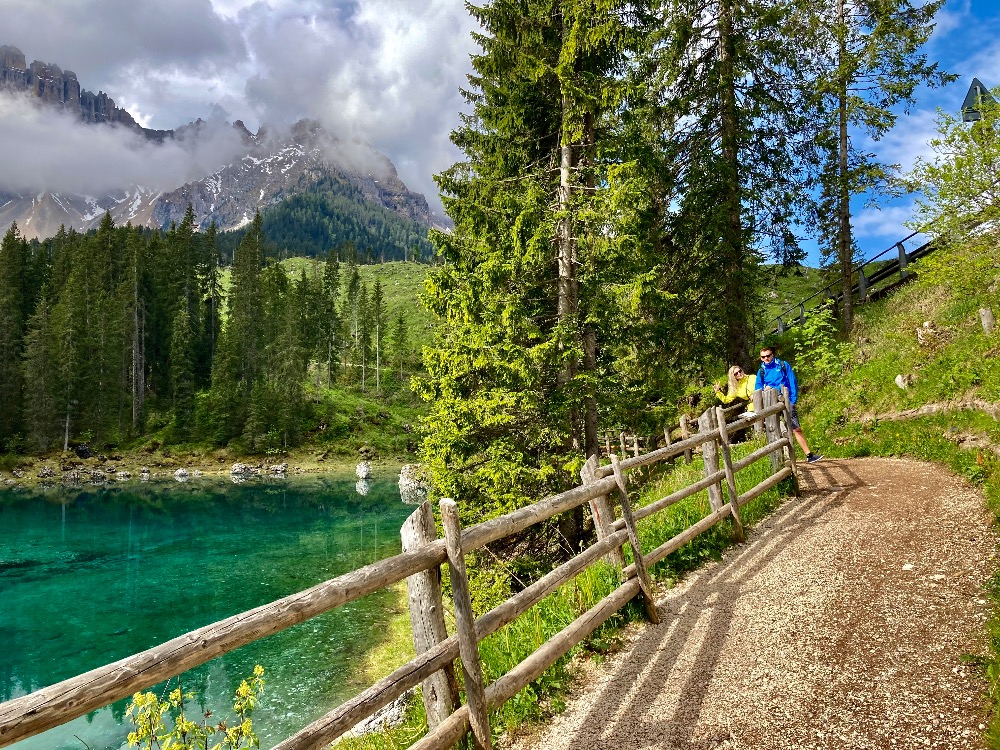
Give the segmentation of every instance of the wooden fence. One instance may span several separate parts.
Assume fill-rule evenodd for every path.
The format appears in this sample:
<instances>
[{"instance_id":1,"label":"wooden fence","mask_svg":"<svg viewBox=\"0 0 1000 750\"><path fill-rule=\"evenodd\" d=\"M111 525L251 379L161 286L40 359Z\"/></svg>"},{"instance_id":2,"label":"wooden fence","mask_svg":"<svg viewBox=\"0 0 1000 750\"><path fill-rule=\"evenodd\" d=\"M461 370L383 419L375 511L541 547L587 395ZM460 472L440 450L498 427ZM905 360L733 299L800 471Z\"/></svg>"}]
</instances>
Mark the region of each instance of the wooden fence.
<instances>
[{"instance_id":1,"label":"wooden fence","mask_svg":"<svg viewBox=\"0 0 1000 750\"><path fill-rule=\"evenodd\" d=\"M636 596L641 596L649 619L657 622L648 568L724 519L731 519L738 536L743 534L740 507L795 473L795 453L788 427L790 415L786 395L766 388L754 413L745 414L727 423L727 411L718 406L707 410L697 419L697 431L673 443L667 430L665 446L622 460L614 453L606 465L593 455L583 468L581 485L500 517L461 529L456 502L446 498L439 503L445 536L437 539L431 506L425 502L403 525L403 552L303 591L184 634L153 648L0 705L0 748L40 733L154 685L213 658L406 579L417 657L276 746L275 750L322 749L363 720L420 684L430 732L411 747L421 750L452 747L471 730L475 748L492 748L488 712L504 704ZM595 543L478 619L473 615L466 574L465 555L585 504L589 504L598 536ZM620 586L493 684L485 685L477 644L521 615L564 584L603 558L621 566ZM702 452L705 478L635 510L627 479L630 471L668 461L696 449ZM708 490L710 514L650 552L641 550L637 522L703 490ZM736 432L760 426L767 438L767 444L738 460L731 458L730 439ZM743 494L738 493L735 475L754 462L769 459L771 476ZM449 566L457 632L447 635L440 582L443 563ZM454 663L460 657L466 704L460 705ZM631 546L634 563L624 566L623 545Z\"/></svg>"},{"instance_id":2,"label":"wooden fence","mask_svg":"<svg viewBox=\"0 0 1000 750\"><path fill-rule=\"evenodd\" d=\"M919 230L909 235L872 258L860 263L852 269L852 298L861 303L876 299L886 294L900 284L915 277L907 265L935 250L933 243L927 242L912 250L907 250L905 244L921 234ZM830 307L836 316L845 294L834 282L785 310L769 323L767 329L772 335L784 333L788 328L804 322L807 310Z\"/></svg>"}]
</instances>

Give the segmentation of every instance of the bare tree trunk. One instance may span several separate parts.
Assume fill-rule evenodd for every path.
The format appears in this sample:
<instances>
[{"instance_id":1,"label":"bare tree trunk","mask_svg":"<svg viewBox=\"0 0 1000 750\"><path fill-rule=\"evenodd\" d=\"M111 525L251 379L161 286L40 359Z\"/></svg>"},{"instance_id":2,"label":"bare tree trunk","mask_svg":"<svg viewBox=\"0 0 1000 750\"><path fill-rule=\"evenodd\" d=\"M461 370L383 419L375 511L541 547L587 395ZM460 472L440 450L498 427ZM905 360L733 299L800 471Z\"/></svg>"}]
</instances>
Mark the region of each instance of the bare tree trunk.
<instances>
[{"instance_id":1,"label":"bare tree trunk","mask_svg":"<svg viewBox=\"0 0 1000 750\"><path fill-rule=\"evenodd\" d=\"M730 362L741 362L749 351L751 340L748 318L749 302L743 265L745 258L742 224L742 202L738 156L738 120L734 63L733 8L732 0L723 0L720 4L719 27L719 59L721 83L720 100L721 140L724 184L725 217L723 225L721 276L725 295L727 330L727 357Z\"/></svg>"},{"instance_id":2,"label":"bare tree trunk","mask_svg":"<svg viewBox=\"0 0 1000 750\"><path fill-rule=\"evenodd\" d=\"M841 73L838 108L839 120L838 208L839 219L837 236L838 248L837 252L843 291L842 314L843 331L850 332L853 320L853 302L851 293L852 283L853 249L850 209L850 181L848 155L848 95L846 74ZM838 0L837 8L838 12L839 61L842 67L847 53L846 25L844 0Z\"/></svg>"}]
</instances>

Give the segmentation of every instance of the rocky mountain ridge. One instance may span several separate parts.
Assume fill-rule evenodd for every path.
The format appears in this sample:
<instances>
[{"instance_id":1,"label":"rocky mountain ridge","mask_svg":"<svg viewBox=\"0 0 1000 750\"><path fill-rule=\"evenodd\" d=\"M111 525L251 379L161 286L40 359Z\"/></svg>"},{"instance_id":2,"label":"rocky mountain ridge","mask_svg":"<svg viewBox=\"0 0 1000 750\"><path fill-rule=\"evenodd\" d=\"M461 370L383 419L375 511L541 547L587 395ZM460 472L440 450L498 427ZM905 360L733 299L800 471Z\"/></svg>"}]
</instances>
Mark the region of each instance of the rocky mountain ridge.
<instances>
[{"instance_id":1,"label":"rocky mountain ridge","mask_svg":"<svg viewBox=\"0 0 1000 750\"><path fill-rule=\"evenodd\" d=\"M361 202L380 206L422 227L441 226L444 222L432 214L424 196L406 188L390 159L363 143L345 143L325 132L317 121L301 120L283 135L262 127L256 134L249 131L239 119L230 126L239 137L227 139L235 145L236 157L207 175L172 189L154 189L133 184L97 195L15 191L0 178L0 234L16 222L23 238L38 239L54 236L61 226L83 232L96 227L108 211L116 224L163 228L181 220L190 202L201 228L206 228L214 221L219 231L237 229L249 223L257 211L265 211L292 196L306 192L321 179L352 187ZM145 136L152 149L174 142L190 147L200 139L218 136L218 123L195 122L172 130L154 131L140 127L128 112L115 106L114 101L102 92L96 95L82 89L74 72L38 60L26 66L24 54L14 46L0 46L0 89L33 93L44 106L79 109L82 122L122 126Z\"/></svg>"}]
</instances>

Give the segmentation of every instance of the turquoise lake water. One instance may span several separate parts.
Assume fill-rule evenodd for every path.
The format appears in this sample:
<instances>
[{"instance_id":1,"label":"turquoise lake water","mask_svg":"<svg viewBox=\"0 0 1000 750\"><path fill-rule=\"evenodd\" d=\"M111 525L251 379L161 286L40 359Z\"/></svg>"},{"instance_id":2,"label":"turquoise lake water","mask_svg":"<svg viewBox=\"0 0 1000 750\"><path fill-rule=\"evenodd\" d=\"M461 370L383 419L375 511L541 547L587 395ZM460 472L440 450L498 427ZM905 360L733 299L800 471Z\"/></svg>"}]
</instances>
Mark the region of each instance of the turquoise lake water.
<instances>
[{"instance_id":1,"label":"turquoise lake water","mask_svg":"<svg viewBox=\"0 0 1000 750\"><path fill-rule=\"evenodd\" d=\"M34 494L0 490L0 703L151 647L193 629L296 592L399 551L399 527L415 507L401 502L394 476L372 481L366 495L357 492L355 477L275 480L237 485L198 478L187 483L129 483L74 491L55 488ZM394 597L382 591L228 654L182 675L182 688L199 692L199 701L219 718L230 713L232 692L257 662L266 668L266 690L253 719L264 749L272 746L360 690L348 682L353 663L381 641ZM118 750L131 726L124 717L125 700L12 746L18 750Z\"/></svg>"}]
</instances>

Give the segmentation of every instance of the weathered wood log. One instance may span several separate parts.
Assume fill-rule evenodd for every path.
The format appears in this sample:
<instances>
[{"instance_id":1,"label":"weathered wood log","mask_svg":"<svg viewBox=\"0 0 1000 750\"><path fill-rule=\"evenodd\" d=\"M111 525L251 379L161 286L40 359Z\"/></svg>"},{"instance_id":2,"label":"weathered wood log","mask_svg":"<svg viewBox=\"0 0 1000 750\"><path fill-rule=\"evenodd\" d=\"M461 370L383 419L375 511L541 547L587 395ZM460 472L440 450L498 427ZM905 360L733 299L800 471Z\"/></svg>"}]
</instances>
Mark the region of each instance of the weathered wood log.
<instances>
[{"instance_id":1,"label":"weathered wood log","mask_svg":"<svg viewBox=\"0 0 1000 750\"><path fill-rule=\"evenodd\" d=\"M719 472L718 451L715 439L705 441L702 446L702 456L706 476L713 475ZM718 429L715 423L715 411L709 407L698 418L699 433L706 435L714 432L718 435ZM723 503L720 483L716 483L707 488L710 507L713 512L722 507ZM725 421L724 415L720 415L724 426Z\"/></svg>"},{"instance_id":2,"label":"weathered wood log","mask_svg":"<svg viewBox=\"0 0 1000 750\"><path fill-rule=\"evenodd\" d=\"M293 736L280 743L274 750L319 750L327 746L360 721L387 705L431 674L452 663L459 655L458 635L452 635L349 701L334 709ZM551 571L540 579L476 620L476 639L480 641L504 627L615 548L619 548L628 538L627 531L618 531Z\"/></svg>"},{"instance_id":3,"label":"weathered wood log","mask_svg":"<svg viewBox=\"0 0 1000 750\"><path fill-rule=\"evenodd\" d=\"M680 425L682 442L685 442L691 437L689 419L686 414L682 414L680 418ZM689 464L692 462L692 452L690 448L684 450L685 462Z\"/></svg>"},{"instance_id":4,"label":"weathered wood log","mask_svg":"<svg viewBox=\"0 0 1000 750\"><path fill-rule=\"evenodd\" d=\"M416 655L425 653L448 637L444 616L440 568L433 568L414 575L406 579L411 627ZM422 697L429 728L433 729L450 715L459 703L459 692L452 665L448 665L445 669L434 674L422 683ZM400 530L403 551L417 549L435 540L436 534L432 507L429 501L425 501L406 520Z\"/></svg>"},{"instance_id":5,"label":"weathered wood log","mask_svg":"<svg viewBox=\"0 0 1000 750\"><path fill-rule=\"evenodd\" d=\"M554 636L520 664L498 680L487 689L487 700L491 708L499 706L509 700L563 656L587 637L638 594L641 589L637 579L626 582Z\"/></svg>"},{"instance_id":6,"label":"weathered wood log","mask_svg":"<svg viewBox=\"0 0 1000 750\"><path fill-rule=\"evenodd\" d=\"M705 477L693 484L685 487L653 502L634 510L633 515L637 521L652 515L667 507L708 488L713 484L718 483L726 477L723 470ZM625 523L623 519L617 519L614 524L615 530L625 529Z\"/></svg>"},{"instance_id":7,"label":"weathered wood log","mask_svg":"<svg viewBox=\"0 0 1000 750\"><path fill-rule=\"evenodd\" d=\"M728 493L728 501L732 509L732 517L735 535L738 541L745 542L745 535L743 525L738 506L738 492L735 480L729 437L724 414L721 408L717 408L717 419L719 423L721 451L722 453Z\"/></svg>"},{"instance_id":8,"label":"weathered wood log","mask_svg":"<svg viewBox=\"0 0 1000 750\"><path fill-rule=\"evenodd\" d=\"M752 500L778 484L786 478L792 475L792 470L790 465L785 465L780 471L766 479L740 496L738 505L741 506Z\"/></svg>"},{"instance_id":9,"label":"weathered wood log","mask_svg":"<svg viewBox=\"0 0 1000 750\"><path fill-rule=\"evenodd\" d=\"M614 532L614 508L607 495L590 499L590 509L599 541L605 539ZM598 481L595 474L598 464L596 455L589 458L581 470L581 478L584 486ZM624 556L620 547L615 549L608 555L608 562L620 569L624 566Z\"/></svg>"},{"instance_id":10,"label":"weathered wood log","mask_svg":"<svg viewBox=\"0 0 1000 750\"><path fill-rule=\"evenodd\" d=\"M717 439L717 432L704 435L695 432L691 437L663 448L658 449L642 455L638 458L632 457L620 461L622 470L626 471L664 461L701 446L706 440ZM599 478L606 478L613 475L613 468L609 465L598 466L595 473Z\"/></svg>"},{"instance_id":11,"label":"weathered wood log","mask_svg":"<svg viewBox=\"0 0 1000 750\"><path fill-rule=\"evenodd\" d=\"M453 601L455 609L456 626L463 669L464 684L475 750L492 750L492 743L481 660L479 655L475 621L462 546L462 536L457 505L451 498L443 498L439 505L445 533Z\"/></svg>"},{"instance_id":12,"label":"weathered wood log","mask_svg":"<svg viewBox=\"0 0 1000 750\"><path fill-rule=\"evenodd\" d=\"M752 394L752 401L755 414L760 414L763 410L763 394L762 390L754 390ZM754 422L754 434L760 436L764 431L764 425L762 421L759 420Z\"/></svg>"},{"instance_id":13,"label":"weathered wood log","mask_svg":"<svg viewBox=\"0 0 1000 750\"><path fill-rule=\"evenodd\" d=\"M780 430L777 413L769 413L764 421L766 438L768 444L773 444L777 442L781 439ZM769 386L763 389L764 406L766 411L777 404L777 391ZM772 474L779 471L783 463L782 457L777 453L771 453L770 456Z\"/></svg>"},{"instance_id":14,"label":"weathered wood log","mask_svg":"<svg viewBox=\"0 0 1000 750\"><path fill-rule=\"evenodd\" d=\"M498 707L510 699L575 646L581 642L640 592L638 580L627 581L534 652L531 656L487 688L486 699L490 708ZM467 707L463 706L435 731L411 746L409 750L446 750L458 742L469 727L469 716Z\"/></svg>"},{"instance_id":15,"label":"weathered wood log","mask_svg":"<svg viewBox=\"0 0 1000 750\"><path fill-rule=\"evenodd\" d=\"M446 558L445 541L438 540L420 549L382 560L305 590L195 630L147 650L0 705L0 748L40 733L135 693L246 644L281 631L329 610L360 598L426 569L440 565Z\"/></svg>"},{"instance_id":16,"label":"weathered wood log","mask_svg":"<svg viewBox=\"0 0 1000 750\"><path fill-rule=\"evenodd\" d=\"M612 455L611 459L619 492L623 518L625 522L630 544L633 551L634 563L642 592L647 617L653 624L658 624L660 620L656 608L652 590L652 586L648 571L643 563L643 553L627 490L626 480L617 455Z\"/></svg>"},{"instance_id":17,"label":"weathered wood log","mask_svg":"<svg viewBox=\"0 0 1000 750\"><path fill-rule=\"evenodd\" d=\"M790 392L787 386L782 386L781 393L781 400L786 409L782 415L784 422L784 431L789 441L787 453L793 472L797 477L797 460L795 448L796 443L793 436L792 421L792 407L790 399ZM796 486L796 496L798 493L797 484Z\"/></svg>"},{"instance_id":18,"label":"weathered wood log","mask_svg":"<svg viewBox=\"0 0 1000 750\"><path fill-rule=\"evenodd\" d=\"M767 444L740 459L733 462L734 472L738 472L755 462L768 455L780 452L787 447L789 441L788 438L782 438L774 444Z\"/></svg>"},{"instance_id":19,"label":"weathered wood log","mask_svg":"<svg viewBox=\"0 0 1000 750\"><path fill-rule=\"evenodd\" d=\"M621 455L625 455L627 453L625 435L624 431L619 432L619 440Z\"/></svg>"},{"instance_id":20,"label":"weathered wood log","mask_svg":"<svg viewBox=\"0 0 1000 750\"><path fill-rule=\"evenodd\" d=\"M645 566L650 567L726 518L731 514L732 506L726 505L702 519L681 533L659 546L644 557ZM630 565L623 570L623 577L632 578L636 575L635 565Z\"/></svg>"},{"instance_id":21,"label":"weathered wood log","mask_svg":"<svg viewBox=\"0 0 1000 750\"><path fill-rule=\"evenodd\" d=\"M451 636L396 670L361 693L310 724L292 736L279 743L271 750L323 750L357 724L396 699L407 691L453 662L459 655L458 636Z\"/></svg>"},{"instance_id":22,"label":"weathered wood log","mask_svg":"<svg viewBox=\"0 0 1000 750\"><path fill-rule=\"evenodd\" d=\"M327 746L360 721L391 702L424 679L428 675L453 662L459 655L458 635L452 635L349 701L336 708L292 737L282 742L273 750L318 750ZM516 619L557 589L613 550L620 547L628 538L627 531L618 531L558 567L478 619L475 626L477 641L481 641Z\"/></svg>"},{"instance_id":23,"label":"weathered wood log","mask_svg":"<svg viewBox=\"0 0 1000 750\"><path fill-rule=\"evenodd\" d=\"M502 516L477 524L464 530L462 536L463 552L468 553L500 539L519 533L534 524L573 509L595 497L608 494L616 490L615 478L606 476L592 484L573 488Z\"/></svg>"}]
</instances>

